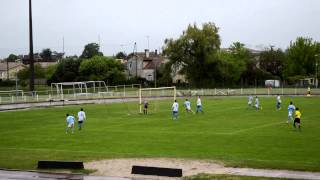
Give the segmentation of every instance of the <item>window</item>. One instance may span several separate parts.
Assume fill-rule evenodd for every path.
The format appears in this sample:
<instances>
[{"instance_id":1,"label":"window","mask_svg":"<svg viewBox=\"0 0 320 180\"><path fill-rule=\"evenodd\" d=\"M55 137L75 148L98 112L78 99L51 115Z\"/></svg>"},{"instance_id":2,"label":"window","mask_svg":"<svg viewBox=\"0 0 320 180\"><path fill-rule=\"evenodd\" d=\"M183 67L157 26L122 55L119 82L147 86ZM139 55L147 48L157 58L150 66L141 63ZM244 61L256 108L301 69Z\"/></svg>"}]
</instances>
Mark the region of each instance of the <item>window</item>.
<instances>
[{"instance_id":1,"label":"window","mask_svg":"<svg viewBox=\"0 0 320 180\"><path fill-rule=\"evenodd\" d=\"M152 81L153 79L153 77L150 73L147 77L147 80Z\"/></svg>"}]
</instances>

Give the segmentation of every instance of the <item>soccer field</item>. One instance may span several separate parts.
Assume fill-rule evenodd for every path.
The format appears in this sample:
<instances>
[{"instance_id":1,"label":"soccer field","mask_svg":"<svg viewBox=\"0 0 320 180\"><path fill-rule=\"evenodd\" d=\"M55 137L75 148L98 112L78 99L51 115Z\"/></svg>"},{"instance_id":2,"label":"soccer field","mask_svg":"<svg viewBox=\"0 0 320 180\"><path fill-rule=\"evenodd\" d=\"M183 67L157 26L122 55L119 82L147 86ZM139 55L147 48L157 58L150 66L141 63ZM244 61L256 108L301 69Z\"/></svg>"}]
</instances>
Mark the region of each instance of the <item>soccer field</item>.
<instances>
[{"instance_id":1,"label":"soccer field","mask_svg":"<svg viewBox=\"0 0 320 180\"><path fill-rule=\"evenodd\" d=\"M73 106L5 112L0 112L0 168L35 169L38 160L79 160L86 161L111 158L140 157L161 157L217 160L231 166L286 169L320 171L320 97L282 97L282 110L276 111L276 104L275 97L265 97L259 99L264 110L247 109L247 97L241 97L208 98L202 97L205 114L187 114L182 106L184 99L179 99L180 108L179 119L175 121L171 119L171 109L172 101L150 101L150 115L138 115L138 103L122 103L102 105L95 105ZM66 125L65 118L66 113L76 114L82 106L87 114L87 120L82 131L77 131L73 134L65 134ZM292 123L287 124L287 107L291 99L302 112L302 132L293 130ZM192 106L195 111L195 99L191 99Z\"/></svg>"}]
</instances>

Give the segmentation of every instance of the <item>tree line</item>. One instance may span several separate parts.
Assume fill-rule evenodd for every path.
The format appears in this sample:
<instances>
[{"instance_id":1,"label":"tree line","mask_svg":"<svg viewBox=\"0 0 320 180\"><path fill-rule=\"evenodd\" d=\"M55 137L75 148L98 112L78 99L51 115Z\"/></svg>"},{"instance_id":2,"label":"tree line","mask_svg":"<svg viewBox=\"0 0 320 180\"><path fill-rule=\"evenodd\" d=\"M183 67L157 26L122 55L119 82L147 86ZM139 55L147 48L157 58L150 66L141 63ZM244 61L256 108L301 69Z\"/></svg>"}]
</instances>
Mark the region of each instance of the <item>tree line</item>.
<instances>
[{"instance_id":1,"label":"tree line","mask_svg":"<svg viewBox=\"0 0 320 180\"><path fill-rule=\"evenodd\" d=\"M258 52L246 48L244 43L238 42L234 42L227 48L221 48L221 38L219 34L219 28L213 23L204 23L201 27L195 24L189 25L177 39L165 39L162 55L170 61L157 69L157 84L160 86L167 86L172 85L172 79L174 69L179 69L178 73L184 75L190 87L226 87L245 86L243 87L262 85L266 79L277 79L282 81L288 85L293 85L300 79L308 77L315 77L316 71L316 63L320 58L320 43L307 37L299 37L290 43L287 49L283 50L279 48L270 47ZM101 52L97 43L90 43L85 46L81 56L72 56L61 59L58 64L49 67L45 69L38 65L35 66L35 74L36 78L45 78L49 84L53 82L83 81L92 80L102 80L110 85L126 83L140 83L146 80L136 78L128 80L125 74L125 66L115 59L120 58L127 58L126 53L120 52L114 57L107 57ZM29 70L27 67L18 73L18 78L26 83L29 76ZM44 58L50 58L52 53L50 49L44 49L40 55ZM14 55L9 55L8 60L13 61L18 57Z\"/></svg>"},{"instance_id":2,"label":"tree line","mask_svg":"<svg viewBox=\"0 0 320 180\"><path fill-rule=\"evenodd\" d=\"M118 84L126 82L126 77L124 72L125 68L122 64L113 57L105 57L99 49L99 45L95 43L91 43L86 45L81 56L72 56L61 59L56 65L52 65L46 68L41 67L38 63L35 66L35 78L40 79L46 79L48 85L55 82L63 82L86 81L104 81L111 85ZM18 72L18 77L23 85L27 85L26 83L29 76L29 68L25 67L24 69ZM48 58L50 55L50 50L45 48L41 54L45 54Z\"/></svg>"},{"instance_id":3,"label":"tree line","mask_svg":"<svg viewBox=\"0 0 320 180\"><path fill-rule=\"evenodd\" d=\"M308 77L315 77L316 73L316 65L320 57L316 56L320 53L320 43L309 38L299 37L294 41L292 41L286 50L272 47L266 49L258 53L253 52L246 48L244 43L238 42L234 42L228 49L221 49L221 39L219 33L219 28L213 23L206 23L199 27L195 24L190 26L176 39L165 39L164 53L170 60L168 66L181 67L180 73L185 75L191 86L197 87L246 86L261 84L267 79L277 79L282 81L289 85L294 84L300 79Z\"/></svg>"}]
</instances>

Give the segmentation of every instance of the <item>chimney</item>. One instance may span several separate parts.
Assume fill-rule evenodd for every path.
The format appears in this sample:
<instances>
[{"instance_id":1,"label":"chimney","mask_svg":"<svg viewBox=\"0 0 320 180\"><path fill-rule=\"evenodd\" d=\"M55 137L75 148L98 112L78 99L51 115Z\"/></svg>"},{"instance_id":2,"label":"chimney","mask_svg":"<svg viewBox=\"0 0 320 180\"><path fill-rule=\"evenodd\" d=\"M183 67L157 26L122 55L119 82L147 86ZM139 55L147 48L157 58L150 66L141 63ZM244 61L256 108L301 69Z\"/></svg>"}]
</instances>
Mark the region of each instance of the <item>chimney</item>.
<instances>
[{"instance_id":1,"label":"chimney","mask_svg":"<svg viewBox=\"0 0 320 180\"><path fill-rule=\"evenodd\" d=\"M149 58L149 49L145 49L145 54L146 58Z\"/></svg>"},{"instance_id":2,"label":"chimney","mask_svg":"<svg viewBox=\"0 0 320 180\"><path fill-rule=\"evenodd\" d=\"M157 49L155 49L155 50L155 54L157 57L158 53Z\"/></svg>"}]
</instances>

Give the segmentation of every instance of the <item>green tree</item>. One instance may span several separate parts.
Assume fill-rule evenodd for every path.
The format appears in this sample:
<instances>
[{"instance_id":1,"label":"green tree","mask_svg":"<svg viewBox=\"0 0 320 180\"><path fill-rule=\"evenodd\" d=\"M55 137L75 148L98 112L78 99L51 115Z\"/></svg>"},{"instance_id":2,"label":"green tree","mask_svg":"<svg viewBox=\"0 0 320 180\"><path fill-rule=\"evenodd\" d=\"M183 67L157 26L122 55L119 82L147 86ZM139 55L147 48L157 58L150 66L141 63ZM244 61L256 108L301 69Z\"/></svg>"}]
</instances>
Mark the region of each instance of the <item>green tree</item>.
<instances>
[{"instance_id":1,"label":"green tree","mask_svg":"<svg viewBox=\"0 0 320 180\"><path fill-rule=\"evenodd\" d=\"M245 71L246 71L248 62L250 58L250 56L249 52L245 47L245 45L239 42L235 42L230 46L229 51L220 51L219 56L220 61L221 59L221 67L220 67L223 79L224 85L234 85L238 83L242 76Z\"/></svg>"},{"instance_id":2,"label":"green tree","mask_svg":"<svg viewBox=\"0 0 320 180\"><path fill-rule=\"evenodd\" d=\"M93 58L91 57L98 56L103 56L103 54L104 53L100 52L100 46L96 43L92 43L85 45L85 46L81 56L79 57L86 59Z\"/></svg>"},{"instance_id":3,"label":"green tree","mask_svg":"<svg viewBox=\"0 0 320 180\"><path fill-rule=\"evenodd\" d=\"M9 62L15 62L18 58L19 57L13 54L11 54L8 56L9 57L5 59Z\"/></svg>"},{"instance_id":4,"label":"green tree","mask_svg":"<svg viewBox=\"0 0 320 180\"><path fill-rule=\"evenodd\" d=\"M57 65L49 65L45 70L45 77L47 80L51 78L54 74L57 68Z\"/></svg>"},{"instance_id":5,"label":"green tree","mask_svg":"<svg viewBox=\"0 0 320 180\"><path fill-rule=\"evenodd\" d=\"M117 84L125 81L124 67L121 63L112 58L101 56L95 56L95 57L88 59L84 60L81 64L79 70L82 79L85 80L102 80L107 82L110 84Z\"/></svg>"},{"instance_id":6,"label":"green tree","mask_svg":"<svg viewBox=\"0 0 320 180\"><path fill-rule=\"evenodd\" d=\"M172 69L172 64L168 62L169 63L163 64L161 65L159 69L158 67L156 74L157 72L157 82L158 86L170 86L172 83L172 79L171 75Z\"/></svg>"},{"instance_id":7,"label":"green tree","mask_svg":"<svg viewBox=\"0 0 320 180\"><path fill-rule=\"evenodd\" d=\"M115 57L118 59L124 59L128 56L123 52L118 52Z\"/></svg>"},{"instance_id":8,"label":"green tree","mask_svg":"<svg viewBox=\"0 0 320 180\"><path fill-rule=\"evenodd\" d=\"M79 78L79 69L81 61L79 58L75 57L68 57L63 59L58 63L58 64L55 70L55 71L47 83L49 84L53 82L68 82L77 81Z\"/></svg>"},{"instance_id":9,"label":"green tree","mask_svg":"<svg viewBox=\"0 0 320 180\"><path fill-rule=\"evenodd\" d=\"M217 53L220 48L220 37L218 33L219 28L213 23L206 23L202 25L202 28L197 27L197 25L189 25L188 27L178 39L166 39L165 41L164 54L172 61L171 63L182 67L181 71L192 85L199 87L209 86L217 83L222 79L219 67L220 62L218 58Z\"/></svg>"},{"instance_id":10,"label":"green tree","mask_svg":"<svg viewBox=\"0 0 320 180\"><path fill-rule=\"evenodd\" d=\"M51 60L52 58L52 52L48 47L47 49L43 49L41 53L40 54L41 57L46 60Z\"/></svg>"},{"instance_id":11,"label":"green tree","mask_svg":"<svg viewBox=\"0 0 320 180\"><path fill-rule=\"evenodd\" d=\"M286 70L285 68L284 74L285 78L288 78L294 76L314 76L316 67L315 68L316 57L315 55L320 53L319 43L314 41L310 38L308 38L298 37L295 42L291 42L289 48L286 50L287 56L285 63Z\"/></svg>"},{"instance_id":12,"label":"green tree","mask_svg":"<svg viewBox=\"0 0 320 180\"><path fill-rule=\"evenodd\" d=\"M29 78L30 70L29 72L29 67L25 66L22 70L20 70L17 74L19 80L28 80ZM34 67L35 69L35 77L36 79L41 78L45 78L45 69L41 67L41 65L37 63L37 65L36 63Z\"/></svg>"},{"instance_id":13,"label":"green tree","mask_svg":"<svg viewBox=\"0 0 320 180\"><path fill-rule=\"evenodd\" d=\"M283 71L285 59L285 53L279 48L276 50L272 49L274 48L272 46L270 49L263 51L260 55L260 69L273 75L277 77L276 79L283 79Z\"/></svg>"}]
</instances>

